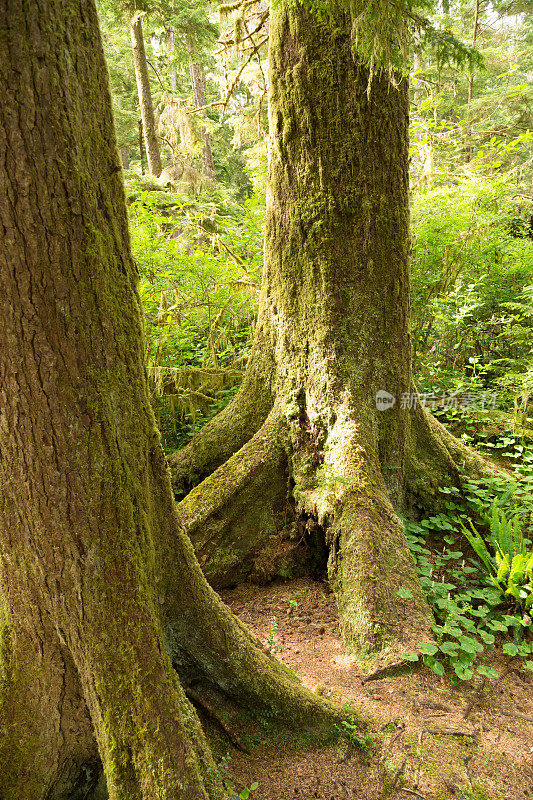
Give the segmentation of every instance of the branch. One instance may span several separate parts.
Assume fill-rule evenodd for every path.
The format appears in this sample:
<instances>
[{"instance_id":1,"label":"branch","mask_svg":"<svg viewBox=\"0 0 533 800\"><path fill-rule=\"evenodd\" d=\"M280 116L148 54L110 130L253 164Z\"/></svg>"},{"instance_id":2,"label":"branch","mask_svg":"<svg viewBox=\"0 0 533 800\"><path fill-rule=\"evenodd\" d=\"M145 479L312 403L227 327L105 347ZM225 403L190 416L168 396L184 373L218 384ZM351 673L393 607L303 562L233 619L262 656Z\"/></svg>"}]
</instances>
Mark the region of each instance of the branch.
<instances>
[{"instance_id":1,"label":"branch","mask_svg":"<svg viewBox=\"0 0 533 800\"><path fill-rule=\"evenodd\" d=\"M233 39L223 40L218 40L218 44L219 43L223 45L219 50L215 51L215 55L218 55L226 50L228 47L238 43L240 44L250 38L251 38L263 28L265 22L269 15L269 9L267 8L260 17L260 21L257 27L251 32L237 42Z\"/></svg>"},{"instance_id":2,"label":"branch","mask_svg":"<svg viewBox=\"0 0 533 800\"><path fill-rule=\"evenodd\" d=\"M147 62L154 72L162 87L164 91L168 91L168 90L163 83L158 71L152 63L147 59L146 60Z\"/></svg>"},{"instance_id":3,"label":"branch","mask_svg":"<svg viewBox=\"0 0 533 800\"><path fill-rule=\"evenodd\" d=\"M269 37L267 36L256 45L252 50L249 56L240 68L232 84L227 93L221 115L221 119L223 119L230 99L240 79L241 75L245 68L250 62L255 54L259 51L260 47L267 42Z\"/></svg>"}]
</instances>

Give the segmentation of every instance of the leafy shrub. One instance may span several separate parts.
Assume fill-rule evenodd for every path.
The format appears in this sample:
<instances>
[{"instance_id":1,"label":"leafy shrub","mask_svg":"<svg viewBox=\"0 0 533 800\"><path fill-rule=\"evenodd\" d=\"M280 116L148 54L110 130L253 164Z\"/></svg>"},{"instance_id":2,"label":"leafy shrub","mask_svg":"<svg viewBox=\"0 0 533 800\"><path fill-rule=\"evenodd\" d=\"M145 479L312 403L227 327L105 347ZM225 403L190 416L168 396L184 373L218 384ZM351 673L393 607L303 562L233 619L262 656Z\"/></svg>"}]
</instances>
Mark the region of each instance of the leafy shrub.
<instances>
[{"instance_id":1,"label":"leafy shrub","mask_svg":"<svg viewBox=\"0 0 533 800\"><path fill-rule=\"evenodd\" d=\"M524 479L528 488L533 475L531 464L524 475L524 465L508 478L499 476L468 482L462 496L455 486L441 490L446 498L444 512L419 521L405 521L407 541L416 563L421 583L435 616L433 630L435 641L421 644L417 652L405 654L406 660L417 661L421 656L423 663L438 675L443 675L448 667L452 672L452 680L469 680L475 673L497 679L497 671L482 663L483 654L492 650L500 643L504 653L511 657L520 657L526 669L533 670L533 645L530 640L532 595L531 578L533 552L523 530L531 519L532 495L522 486ZM402 597L409 595L409 590L400 589L398 593ZM487 531L485 537L477 530L484 525ZM472 548L472 556L467 552L469 544Z\"/></svg>"},{"instance_id":2,"label":"leafy shrub","mask_svg":"<svg viewBox=\"0 0 533 800\"><path fill-rule=\"evenodd\" d=\"M510 595L521 610L526 611L533 605L533 550L528 549L529 542L524 536L522 529L522 521L518 515L508 520L495 502L491 507L490 522L490 543L494 551L490 554L484 539L470 520L471 531L463 524L462 529L465 536L485 567L491 583L505 596Z\"/></svg>"},{"instance_id":3,"label":"leafy shrub","mask_svg":"<svg viewBox=\"0 0 533 800\"><path fill-rule=\"evenodd\" d=\"M416 371L419 383L428 388L436 385L441 389L460 388L465 379L476 378L478 387L494 387L512 401L526 390L533 392L532 368L533 322L533 242L529 237L517 236L512 224L523 212L516 197L516 188L511 179L501 176L487 178L472 174L447 186L416 194L413 200L412 326Z\"/></svg>"},{"instance_id":4,"label":"leafy shrub","mask_svg":"<svg viewBox=\"0 0 533 800\"><path fill-rule=\"evenodd\" d=\"M145 319L146 363L153 390L153 403L166 449L173 450L180 446L233 396L241 380L248 353L250 333L255 313L262 259L261 241L262 205L255 197L242 205L234 203L221 188L199 199L162 191L147 190L133 178L129 185L131 203L129 209L132 246L140 274L140 292Z\"/></svg>"}]
</instances>

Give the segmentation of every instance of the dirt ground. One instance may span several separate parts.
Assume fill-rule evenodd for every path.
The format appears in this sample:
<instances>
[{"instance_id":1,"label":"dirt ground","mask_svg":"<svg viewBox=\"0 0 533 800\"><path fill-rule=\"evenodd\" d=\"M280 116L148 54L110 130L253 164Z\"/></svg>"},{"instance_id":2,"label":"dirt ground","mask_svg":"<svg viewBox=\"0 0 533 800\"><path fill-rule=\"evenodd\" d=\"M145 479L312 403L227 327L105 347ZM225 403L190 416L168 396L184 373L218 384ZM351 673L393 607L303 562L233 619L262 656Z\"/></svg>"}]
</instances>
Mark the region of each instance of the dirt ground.
<instances>
[{"instance_id":1,"label":"dirt ground","mask_svg":"<svg viewBox=\"0 0 533 800\"><path fill-rule=\"evenodd\" d=\"M500 680L453 687L445 677L440 678L425 668L364 682L373 666L359 662L342 646L334 600L326 584L306 578L263 586L244 585L221 593L225 602L283 662L295 671L306 686L341 703L349 700L355 714L370 723L366 752L360 752L342 740L326 748L303 751L281 746L256 747L249 756L230 747L224 762L237 794L256 781L259 787L249 795L255 800L373 800L417 797L432 800L457 797L466 800L533 800L533 678L503 656L491 662L500 672Z\"/></svg>"}]
</instances>

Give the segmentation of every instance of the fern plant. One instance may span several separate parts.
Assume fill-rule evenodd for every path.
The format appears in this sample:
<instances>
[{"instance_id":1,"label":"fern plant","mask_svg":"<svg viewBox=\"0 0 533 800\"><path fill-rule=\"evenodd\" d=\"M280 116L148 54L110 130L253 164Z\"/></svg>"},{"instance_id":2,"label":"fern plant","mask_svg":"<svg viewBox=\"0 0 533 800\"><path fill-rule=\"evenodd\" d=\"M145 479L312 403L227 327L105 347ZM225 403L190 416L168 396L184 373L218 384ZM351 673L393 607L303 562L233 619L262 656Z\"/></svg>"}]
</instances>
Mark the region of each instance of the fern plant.
<instances>
[{"instance_id":1,"label":"fern plant","mask_svg":"<svg viewBox=\"0 0 533 800\"><path fill-rule=\"evenodd\" d=\"M491 582L503 595L511 597L522 610L527 611L533 604L533 550L524 535L519 517L515 516L508 519L494 502L487 517L490 528L488 540L493 552L490 552L484 539L470 520L470 530L462 523L462 531L483 564Z\"/></svg>"}]
</instances>

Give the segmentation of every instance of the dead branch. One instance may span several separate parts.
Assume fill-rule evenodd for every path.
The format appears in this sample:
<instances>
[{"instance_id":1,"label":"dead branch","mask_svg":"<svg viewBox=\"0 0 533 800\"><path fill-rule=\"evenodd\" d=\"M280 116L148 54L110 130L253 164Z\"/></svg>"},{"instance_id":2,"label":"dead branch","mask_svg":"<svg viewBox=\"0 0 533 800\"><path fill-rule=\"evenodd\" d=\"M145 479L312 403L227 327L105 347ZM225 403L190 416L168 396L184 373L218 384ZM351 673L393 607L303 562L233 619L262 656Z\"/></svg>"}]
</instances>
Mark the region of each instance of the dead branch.
<instances>
[{"instance_id":1,"label":"dead branch","mask_svg":"<svg viewBox=\"0 0 533 800\"><path fill-rule=\"evenodd\" d=\"M465 737L478 738L478 733L474 731L469 732L465 731L461 731L457 729L425 729L425 732L437 736L452 736Z\"/></svg>"},{"instance_id":2,"label":"dead branch","mask_svg":"<svg viewBox=\"0 0 533 800\"><path fill-rule=\"evenodd\" d=\"M249 56L239 69L230 87L227 92L222 111L221 120L224 116L230 99L236 87L245 68L250 62L255 54L259 51L260 47L264 45L268 40L268 36L267 36L254 46Z\"/></svg>"},{"instance_id":3,"label":"dead branch","mask_svg":"<svg viewBox=\"0 0 533 800\"><path fill-rule=\"evenodd\" d=\"M389 674L390 671L403 667L411 663L406 658L397 662L392 663L387 666L378 669L371 673L370 673L363 678L362 683L363 685L368 682L380 679L382 677Z\"/></svg>"}]
</instances>

